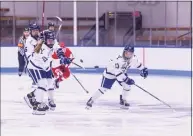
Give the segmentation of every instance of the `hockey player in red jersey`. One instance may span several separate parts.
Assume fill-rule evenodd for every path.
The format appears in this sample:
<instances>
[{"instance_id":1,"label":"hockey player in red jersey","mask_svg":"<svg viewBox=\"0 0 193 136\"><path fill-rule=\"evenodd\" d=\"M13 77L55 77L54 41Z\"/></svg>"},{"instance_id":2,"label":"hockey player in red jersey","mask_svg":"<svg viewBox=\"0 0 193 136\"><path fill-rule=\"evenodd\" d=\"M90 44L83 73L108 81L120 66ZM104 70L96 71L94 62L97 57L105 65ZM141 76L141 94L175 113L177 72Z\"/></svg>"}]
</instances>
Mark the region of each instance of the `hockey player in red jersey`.
<instances>
[{"instance_id":1,"label":"hockey player in red jersey","mask_svg":"<svg viewBox=\"0 0 193 136\"><path fill-rule=\"evenodd\" d=\"M70 74L69 65L62 65L58 66L52 66L52 70L53 74L56 79L55 81L56 83L56 88L59 88L59 83L65 79L69 78ZM64 53L64 56L71 59L71 60L75 59L73 57L73 55L70 49L66 47L65 47L64 43L60 43L60 47L61 46ZM53 59L58 59L58 57L56 53L55 52L52 56Z\"/></svg>"}]
</instances>

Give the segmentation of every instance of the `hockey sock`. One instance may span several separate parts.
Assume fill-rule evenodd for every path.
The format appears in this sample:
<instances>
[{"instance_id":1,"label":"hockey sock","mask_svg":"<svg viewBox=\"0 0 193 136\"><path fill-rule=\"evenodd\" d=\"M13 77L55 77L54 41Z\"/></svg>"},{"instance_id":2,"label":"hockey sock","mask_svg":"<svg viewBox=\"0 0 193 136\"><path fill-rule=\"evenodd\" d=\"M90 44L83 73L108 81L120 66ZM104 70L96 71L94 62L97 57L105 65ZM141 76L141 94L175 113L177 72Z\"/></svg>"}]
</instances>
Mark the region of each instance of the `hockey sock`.
<instances>
[{"instance_id":1,"label":"hockey sock","mask_svg":"<svg viewBox=\"0 0 193 136\"><path fill-rule=\"evenodd\" d=\"M94 94L92 97L93 102L94 101L100 97L105 93L105 89L98 89Z\"/></svg>"},{"instance_id":2,"label":"hockey sock","mask_svg":"<svg viewBox=\"0 0 193 136\"><path fill-rule=\"evenodd\" d=\"M55 101L54 100L54 90L48 90L48 99Z\"/></svg>"},{"instance_id":3,"label":"hockey sock","mask_svg":"<svg viewBox=\"0 0 193 136\"><path fill-rule=\"evenodd\" d=\"M41 103L43 101L44 93L45 91L41 89L37 88L39 89L36 89L35 93L36 99L36 101Z\"/></svg>"},{"instance_id":4,"label":"hockey sock","mask_svg":"<svg viewBox=\"0 0 193 136\"><path fill-rule=\"evenodd\" d=\"M124 90L123 88L122 94L122 98L123 100L127 100L128 95L130 90Z\"/></svg>"}]
</instances>

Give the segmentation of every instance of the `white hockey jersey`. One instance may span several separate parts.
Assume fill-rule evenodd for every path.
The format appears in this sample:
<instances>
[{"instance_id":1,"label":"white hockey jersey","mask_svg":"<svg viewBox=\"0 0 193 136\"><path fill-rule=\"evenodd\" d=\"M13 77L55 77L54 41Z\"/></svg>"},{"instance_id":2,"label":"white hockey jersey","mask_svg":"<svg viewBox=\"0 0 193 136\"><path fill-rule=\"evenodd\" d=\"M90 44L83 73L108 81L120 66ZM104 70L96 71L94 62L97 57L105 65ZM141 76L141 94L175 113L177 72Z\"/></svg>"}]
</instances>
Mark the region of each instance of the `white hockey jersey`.
<instances>
[{"instance_id":1,"label":"white hockey jersey","mask_svg":"<svg viewBox=\"0 0 193 136\"><path fill-rule=\"evenodd\" d=\"M142 70L144 67L140 61L139 63L137 56L135 55L129 60L123 60L125 59L121 56L123 55L119 55L116 59L110 60L109 64L108 65L103 73L104 77L108 78L109 79L115 79L115 77L118 81L122 82L126 77L125 73L126 74L129 68L136 68L140 70Z\"/></svg>"},{"instance_id":2,"label":"white hockey jersey","mask_svg":"<svg viewBox=\"0 0 193 136\"><path fill-rule=\"evenodd\" d=\"M29 36L26 41L25 48L25 56L27 57L27 61L28 60L30 56L31 56L34 51L34 49L37 44L37 40L30 36Z\"/></svg>"},{"instance_id":3,"label":"white hockey jersey","mask_svg":"<svg viewBox=\"0 0 193 136\"><path fill-rule=\"evenodd\" d=\"M39 53L34 52L35 46L37 45L37 41L32 37L29 37L26 42L26 51L27 49L26 55L28 59L28 63L27 68L29 69L33 69L49 71L50 69L51 64L52 60L52 57L51 57L55 50L56 51L59 47L60 49L60 47L57 41L55 39L55 43L53 47L54 48L50 48L44 44L43 44ZM59 58L58 61L54 61L58 63L59 63Z\"/></svg>"}]
</instances>

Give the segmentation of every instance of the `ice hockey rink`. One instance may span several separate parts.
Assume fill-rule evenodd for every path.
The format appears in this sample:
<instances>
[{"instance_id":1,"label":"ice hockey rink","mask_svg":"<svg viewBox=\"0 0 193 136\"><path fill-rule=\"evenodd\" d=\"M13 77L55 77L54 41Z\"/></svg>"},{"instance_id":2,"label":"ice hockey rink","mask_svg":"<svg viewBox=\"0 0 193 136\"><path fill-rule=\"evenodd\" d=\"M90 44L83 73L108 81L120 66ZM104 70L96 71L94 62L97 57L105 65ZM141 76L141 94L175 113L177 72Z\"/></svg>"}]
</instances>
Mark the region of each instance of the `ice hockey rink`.
<instances>
[{"instance_id":1,"label":"ice hockey rink","mask_svg":"<svg viewBox=\"0 0 193 136\"><path fill-rule=\"evenodd\" d=\"M31 80L29 77L25 76L19 78L17 75L11 75L1 74L1 132L2 136L67 136L142 136L190 136L191 128L191 79L188 77L150 76L145 80L139 76L134 75L130 76L135 80L137 84L143 87L153 94L169 104L177 111L174 112L166 106L136 87L133 86L132 90L130 93L129 98L131 106L129 110L120 109L119 102L119 94L122 92L121 87L117 84L101 98L97 101L91 110L85 110L85 104L89 98L97 89L100 85L101 77L99 74L75 74L83 84L90 92L87 95L72 76L67 80L60 84L60 89L56 91L56 101L57 107L55 111L48 111L46 115L40 116L32 115L32 112L23 100L23 96L30 91Z\"/></svg>"}]
</instances>

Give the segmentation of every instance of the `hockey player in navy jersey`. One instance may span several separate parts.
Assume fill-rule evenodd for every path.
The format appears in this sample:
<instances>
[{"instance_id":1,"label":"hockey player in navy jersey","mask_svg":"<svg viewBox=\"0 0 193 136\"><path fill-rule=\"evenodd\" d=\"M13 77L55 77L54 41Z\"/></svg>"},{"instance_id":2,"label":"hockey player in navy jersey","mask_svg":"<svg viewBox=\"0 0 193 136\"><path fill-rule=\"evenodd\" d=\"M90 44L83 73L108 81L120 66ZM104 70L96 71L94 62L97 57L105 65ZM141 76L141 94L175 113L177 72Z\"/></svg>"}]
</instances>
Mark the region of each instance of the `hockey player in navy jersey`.
<instances>
[{"instance_id":1,"label":"hockey player in navy jersey","mask_svg":"<svg viewBox=\"0 0 193 136\"><path fill-rule=\"evenodd\" d=\"M128 94L131 89L131 85L135 84L135 81L128 76L127 73L128 69L131 67L139 69L141 71L140 75L145 78L148 76L148 69L145 67L144 67L142 63L138 61L137 57L134 53L134 47L132 46L126 46L124 49L123 53L116 58L112 60L110 60L109 65L108 65L103 73L103 76L100 88L96 91L88 101L86 104L86 108L88 109L92 107L93 103L100 97L108 90L110 90L113 84L114 84L116 80L122 87L123 88L122 93L120 96L120 103L121 107L128 109L128 108L130 105L128 102L127 98Z\"/></svg>"},{"instance_id":2,"label":"hockey player in navy jersey","mask_svg":"<svg viewBox=\"0 0 193 136\"><path fill-rule=\"evenodd\" d=\"M55 24L53 22L49 22L48 25L48 29L44 30L40 33L40 37L43 37L41 38L46 37L44 36L48 33L53 33L55 38L55 42L57 42L55 34Z\"/></svg>"}]
</instances>

